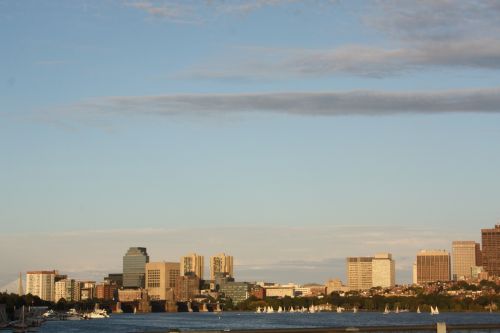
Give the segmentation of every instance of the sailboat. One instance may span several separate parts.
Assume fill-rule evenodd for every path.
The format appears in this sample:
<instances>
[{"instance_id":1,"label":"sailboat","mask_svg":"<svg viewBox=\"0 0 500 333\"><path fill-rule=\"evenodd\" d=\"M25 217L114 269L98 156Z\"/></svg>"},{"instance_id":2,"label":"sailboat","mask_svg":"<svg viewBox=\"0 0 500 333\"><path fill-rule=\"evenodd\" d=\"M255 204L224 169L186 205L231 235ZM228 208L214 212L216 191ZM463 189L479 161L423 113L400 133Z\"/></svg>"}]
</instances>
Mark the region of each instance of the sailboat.
<instances>
[{"instance_id":1,"label":"sailboat","mask_svg":"<svg viewBox=\"0 0 500 333\"><path fill-rule=\"evenodd\" d=\"M338 306L336 311L338 312L336 313L342 313L343 312L343 308L339 306Z\"/></svg>"},{"instance_id":2,"label":"sailboat","mask_svg":"<svg viewBox=\"0 0 500 333\"><path fill-rule=\"evenodd\" d=\"M257 313L261 313L262 311L260 307L261 306L257 307L256 312Z\"/></svg>"},{"instance_id":3,"label":"sailboat","mask_svg":"<svg viewBox=\"0 0 500 333\"><path fill-rule=\"evenodd\" d=\"M399 306L397 306L395 312L396 314L400 312L399 310Z\"/></svg>"},{"instance_id":4,"label":"sailboat","mask_svg":"<svg viewBox=\"0 0 500 333\"><path fill-rule=\"evenodd\" d=\"M436 306L435 308L431 306L431 315L438 315L439 313L438 307Z\"/></svg>"},{"instance_id":5,"label":"sailboat","mask_svg":"<svg viewBox=\"0 0 500 333\"><path fill-rule=\"evenodd\" d=\"M291 308L290 306L289 313L294 313L295 311L293 305Z\"/></svg>"},{"instance_id":6,"label":"sailboat","mask_svg":"<svg viewBox=\"0 0 500 333\"><path fill-rule=\"evenodd\" d=\"M25 306L23 305L21 309L21 317L19 322L12 325L13 329L14 327L14 332L28 332L29 324L28 326L25 322Z\"/></svg>"},{"instance_id":7,"label":"sailboat","mask_svg":"<svg viewBox=\"0 0 500 333\"><path fill-rule=\"evenodd\" d=\"M356 307L353 308L353 313L357 313L358 312L358 308Z\"/></svg>"},{"instance_id":8,"label":"sailboat","mask_svg":"<svg viewBox=\"0 0 500 333\"><path fill-rule=\"evenodd\" d=\"M384 314L389 314L390 313L388 305L386 303L385 309L383 313Z\"/></svg>"},{"instance_id":9,"label":"sailboat","mask_svg":"<svg viewBox=\"0 0 500 333\"><path fill-rule=\"evenodd\" d=\"M279 305L277 312L278 313L282 313L283 311L282 307L280 306Z\"/></svg>"},{"instance_id":10,"label":"sailboat","mask_svg":"<svg viewBox=\"0 0 500 333\"><path fill-rule=\"evenodd\" d=\"M421 313L419 306L417 308L417 312L416 310L417 313Z\"/></svg>"}]
</instances>

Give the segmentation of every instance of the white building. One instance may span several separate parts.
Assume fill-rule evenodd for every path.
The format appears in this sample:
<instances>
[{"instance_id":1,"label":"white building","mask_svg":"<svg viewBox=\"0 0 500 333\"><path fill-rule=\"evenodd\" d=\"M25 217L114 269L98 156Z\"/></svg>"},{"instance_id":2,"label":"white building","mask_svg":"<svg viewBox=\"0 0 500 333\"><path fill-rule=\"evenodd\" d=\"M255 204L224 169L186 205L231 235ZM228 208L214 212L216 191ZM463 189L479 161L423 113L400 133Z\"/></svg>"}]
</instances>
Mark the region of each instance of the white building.
<instances>
[{"instance_id":1,"label":"white building","mask_svg":"<svg viewBox=\"0 0 500 333\"><path fill-rule=\"evenodd\" d=\"M389 253L379 253L381 254L376 254L372 260L372 287L390 288L395 286L395 262L392 258L392 255Z\"/></svg>"},{"instance_id":2,"label":"white building","mask_svg":"<svg viewBox=\"0 0 500 333\"><path fill-rule=\"evenodd\" d=\"M54 270L52 271L33 271L27 272L26 277L26 294L31 294L39 297L43 300L50 301L55 301L55 278L58 273Z\"/></svg>"}]
</instances>

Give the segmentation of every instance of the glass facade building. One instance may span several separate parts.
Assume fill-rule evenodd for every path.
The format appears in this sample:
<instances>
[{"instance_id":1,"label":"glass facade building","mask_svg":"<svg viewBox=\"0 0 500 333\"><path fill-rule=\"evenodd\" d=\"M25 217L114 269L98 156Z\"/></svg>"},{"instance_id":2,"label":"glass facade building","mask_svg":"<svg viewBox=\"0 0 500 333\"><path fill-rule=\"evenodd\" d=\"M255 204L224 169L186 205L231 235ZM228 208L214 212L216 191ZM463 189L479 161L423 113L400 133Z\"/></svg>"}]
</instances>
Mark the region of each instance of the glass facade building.
<instances>
[{"instance_id":1,"label":"glass facade building","mask_svg":"<svg viewBox=\"0 0 500 333\"><path fill-rule=\"evenodd\" d=\"M145 288L145 266L149 261L149 257L147 253L146 248L140 247L131 247L127 252L123 258L123 288Z\"/></svg>"}]
</instances>

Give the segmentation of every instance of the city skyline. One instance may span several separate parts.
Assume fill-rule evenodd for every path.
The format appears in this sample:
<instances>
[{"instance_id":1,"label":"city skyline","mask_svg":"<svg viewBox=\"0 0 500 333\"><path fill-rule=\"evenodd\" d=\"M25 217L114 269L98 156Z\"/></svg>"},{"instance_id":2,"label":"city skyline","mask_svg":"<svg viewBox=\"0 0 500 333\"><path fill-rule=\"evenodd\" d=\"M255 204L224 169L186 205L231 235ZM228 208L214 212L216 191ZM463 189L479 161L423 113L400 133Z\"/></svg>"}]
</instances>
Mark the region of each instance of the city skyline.
<instances>
[{"instance_id":1,"label":"city skyline","mask_svg":"<svg viewBox=\"0 0 500 333\"><path fill-rule=\"evenodd\" d=\"M319 1L312 4L300 1L192 1L162 0L0 1L0 37L4 44L0 69L0 227L0 288L16 280L19 271L56 268L71 275L94 278L119 268L126 246L145 246L152 254L151 261L175 261L190 252L212 255L226 251L235 257L234 274L244 280L315 282L340 277L345 281L345 257L390 252L395 257L397 282L411 282L414 254L421 249L450 249L452 240L482 241L477 225L488 227L500 221L500 179L500 74L500 8L495 1L444 1L406 2L395 7L391 1Z\"/></svg>"}]
</instances>

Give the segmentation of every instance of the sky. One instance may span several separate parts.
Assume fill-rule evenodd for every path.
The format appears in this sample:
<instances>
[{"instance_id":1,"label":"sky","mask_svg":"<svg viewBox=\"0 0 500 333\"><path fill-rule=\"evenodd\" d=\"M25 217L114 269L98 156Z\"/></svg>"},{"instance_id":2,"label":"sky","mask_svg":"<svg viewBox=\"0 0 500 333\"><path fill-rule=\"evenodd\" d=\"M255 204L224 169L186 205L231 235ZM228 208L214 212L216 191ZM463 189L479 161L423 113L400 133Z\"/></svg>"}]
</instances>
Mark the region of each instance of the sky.
<instances>
[{"instance_id":1,"label":"sky","mask_svg":"<svg viewBox=\"0 0 500 333\"><path fill-rule=\"evenodd\" d=\"M108 273L121 271L122 257L130 246L146 246L152 261L175 261L191 251L208 256L223 252L234 255L236 280L317 283L339 276L345 283L345 257L391 252L396 260L397 283L411 282L411 266L419 249L450 249L452 240L480 240L480 229L500 223L500 23L499 1L442 0L424 1L207 0L193 1L130 0L34 1L0 0L0 287L15 281L18 273L36 269L56 269L75 278L101 279Z\"/></svg>"}]
</instances>

